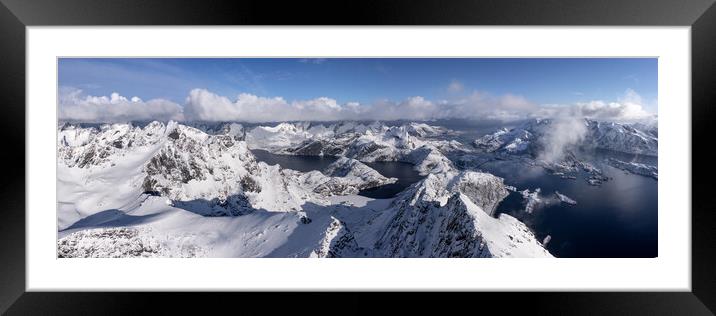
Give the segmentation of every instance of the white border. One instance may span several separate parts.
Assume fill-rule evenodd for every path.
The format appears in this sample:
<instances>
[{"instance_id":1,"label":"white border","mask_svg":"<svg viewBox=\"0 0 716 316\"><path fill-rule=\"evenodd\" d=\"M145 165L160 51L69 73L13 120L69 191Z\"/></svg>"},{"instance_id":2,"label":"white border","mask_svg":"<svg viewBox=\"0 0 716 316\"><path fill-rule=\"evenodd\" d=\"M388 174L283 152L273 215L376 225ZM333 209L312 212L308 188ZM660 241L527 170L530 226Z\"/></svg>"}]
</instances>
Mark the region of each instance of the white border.
<instances>
[{"instance_id":1,"label":"white border","mask_svg":"<svg viewBox=\"0 0 716 316\"><path fill-rule=\"evenodd\" d=\"M247 289L260 290L283 289L306 290L390 289L527 290L665 290L690 291L690 172L690 27L319 27L28 27L27 39L27 290L228 290ZM658 217L659 257L655 259L257 259L56 259L55 191L56 61L57 56L179 56L425 56L572 57L659 56L659 123L660 131Z\"/></svg>"}]
</instances>

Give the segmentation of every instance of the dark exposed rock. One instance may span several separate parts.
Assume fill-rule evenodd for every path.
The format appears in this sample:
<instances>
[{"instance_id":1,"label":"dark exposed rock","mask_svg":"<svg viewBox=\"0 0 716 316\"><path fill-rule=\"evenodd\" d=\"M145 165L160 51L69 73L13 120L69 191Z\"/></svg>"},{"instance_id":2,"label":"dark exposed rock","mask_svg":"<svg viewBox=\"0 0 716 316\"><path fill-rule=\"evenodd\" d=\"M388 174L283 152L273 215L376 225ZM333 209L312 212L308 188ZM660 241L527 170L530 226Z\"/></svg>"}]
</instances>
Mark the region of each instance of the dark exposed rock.
<instances>
[{"instance_id":1,"label":"dark exposed rock","mask_svg":"<svg viewBox=\"0 0 716 316\"><path fill-rule=\"evenodd\" d=\"M145 177L142 186L142 190L146 192L152 191L156 191L155 187L157 183L155 182L157 181L150 176L146 176L148 177Z\"/></svg>"},{"instance_id":2,"label":"dark exposed rock","mask_svg":"<svg viewBox=\"0 0 716 316\"><path fill-rule=\"evenodd\" d=\"M305 216L301 216L300 218L300 222L303 224L308 224L312 222L313 221L309 218Z\"/></svg>"},{"instance_id":3,"label":"dark exposed rock","mask_svg":"<svg viewBox=\"0 0 716 316\"><path fill-rule=\"evenodd\" d=\"M251 176L247 175L243 177L242 177L240 181L240 183L244 191L255 192L261 192L261 187L259 183L254 180Z\"/></svg>"}]
</instances>

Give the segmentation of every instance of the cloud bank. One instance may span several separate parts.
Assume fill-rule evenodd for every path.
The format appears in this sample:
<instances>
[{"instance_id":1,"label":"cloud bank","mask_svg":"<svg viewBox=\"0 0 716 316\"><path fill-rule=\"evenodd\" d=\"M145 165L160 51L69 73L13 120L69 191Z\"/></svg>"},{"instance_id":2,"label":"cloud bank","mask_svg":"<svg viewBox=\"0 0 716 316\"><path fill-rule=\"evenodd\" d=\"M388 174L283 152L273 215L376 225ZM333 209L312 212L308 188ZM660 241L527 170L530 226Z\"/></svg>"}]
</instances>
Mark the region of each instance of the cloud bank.
<instances>
[{"instance_id":1,"label":"cloud bank","mask_svg":"<svg viewBox=\"0 0 716 316\"><path fill-rule=\"evenodd\" d=\"M77 89L65 88L60 90L59 98L58 102L59 106L59 118L62 120L70 120L88 122L108 122L106 123L133 121L134 120L184 120L183 110L180 105L170 101L162 99L154 99L145 101L135 96L130 98L122 96L117 93L113 93L109 96L94 96L84 95L82 90Z\"/></svg>"},{"instance_id":2,"label":"cloud bank","mask_svg":"<svg viewBox=\"0 0 716 316\"><path fill-rule=\"evenodd\" d=\"M192 89L182 105L163 99L144 101L137 97L128 98L115 93L108 96L90 96L77 89L61 89L59 101L60 119L93 122L113 122L139 120L233 121L250 122L362 120L407 120L464 119L510 121L538 117L584 117L605 120L620 121L637 120L654 116L643 109L641 97L630 89L620 99L610 102L600 100L564 105L545 106L536 104L521 96L509 94L497 96L482 92L476 92L446 100L432 101L420 96L413 96L401 101L382 100L369 104L362 104L355 102L340 103L329 97L290 101L280 97L265 97L244 93L232 98L220 95L204 89Z\"/></svg>"}]
</instances>

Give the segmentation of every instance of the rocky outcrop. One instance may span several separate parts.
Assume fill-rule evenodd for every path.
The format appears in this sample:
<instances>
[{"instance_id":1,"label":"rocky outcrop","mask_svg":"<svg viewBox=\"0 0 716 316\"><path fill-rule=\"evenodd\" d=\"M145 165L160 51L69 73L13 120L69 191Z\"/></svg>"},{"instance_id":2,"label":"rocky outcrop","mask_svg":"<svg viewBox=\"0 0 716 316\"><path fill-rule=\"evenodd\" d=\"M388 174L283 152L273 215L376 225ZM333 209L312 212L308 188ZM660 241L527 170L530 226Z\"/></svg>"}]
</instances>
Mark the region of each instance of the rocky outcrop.
<instances>
[{"instance_id":1,"label":"rocky outcrop","mask_svg":"<svg viewBox=\"0 0 716 316\"><path fill-rule=\"evenodd\" d=\"M634 162L627 162L612 158L609 158L607 161L610 165L617 168L633 174L636 174L652 178L658 180L658 168L655 166L642 163Z\"/></svg>"}]
</instances>

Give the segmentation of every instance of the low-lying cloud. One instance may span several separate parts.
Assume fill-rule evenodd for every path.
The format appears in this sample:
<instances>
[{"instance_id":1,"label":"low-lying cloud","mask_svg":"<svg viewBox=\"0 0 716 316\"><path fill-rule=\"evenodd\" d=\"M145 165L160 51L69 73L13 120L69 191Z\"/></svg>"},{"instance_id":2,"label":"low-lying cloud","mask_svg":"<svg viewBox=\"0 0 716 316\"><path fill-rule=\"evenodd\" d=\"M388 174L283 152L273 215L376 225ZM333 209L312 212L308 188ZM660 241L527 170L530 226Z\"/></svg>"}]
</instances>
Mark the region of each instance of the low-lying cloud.
<instances>
[{"instance_id":1,"label":"low-lying cloud","mask_svg":"<svg viewBox=\"0 0 716 316\"><path fill-rule=\"evenodd\" d=\"M382 100L369 104L362 104L355 102L340 103L329 97L290 101L280 97L265 97L244 93L232 98L217 94L205 89L192 89L182 105L163 99L142 100L136 97L127 98L116 93L106 96L90 96L77 89L61 89L59 101L60 119L93 122L113 122L139 120L179 120L265 122L290 121L379 120L404 120L465 119L510 121L538 117L581 117L616 121L635 120L653 116L642 108L641 98L634 91L628 90L623 98L613 102L598 100L568 105L548 106L538 105L519 95L508 94L497 96L482 92L476 92L447 100L432 101L420 96L413 96L400 101Z\"/></svg>"},{"instance_id":2,"label":"low-lying cloud","mask_svg":"<svg viewBox=\"0 0 716 316\"><path fill-rule=\"evenodd\" d=\"M542 147L537 158L550 163L560 161L570 148L581 143L585 138L588 131L584 118L621 122L633 122L638 121L651 124L655 122L656 116L645 110L642 105L642 99L635 91L628 89L618 101L608 102L600 100L581 102L567 106L552 106L540 107L536 116L552 118L552 122L541 141Z\"/></svg>"},{"instance_id":3,"label":"low-lying cloud","mask_svg":"<svg viewBox=\"0 0 716 316\"><path fill-rule=\"evenodd\" d=\"M564 156L567 149L582 142L586 136L587 132L587 128L584 120L571 116L560 116L553 119L549 129L545 133L544 137L541 139L543 147L540 153L538 153L538 158L550 163L560 161Z\"/></svg>"},{"instance_id":4,"label":"low-lying cloud","mask_svg":"<svg viewBox=\"0 0 716 316\"><path fill-rule=\"evenodd\" d=\"M634 90L628 89L621 98L615 101L594 100L586 102L580 102L570 105L561 105L543 106L536 112L535 116L542 117L566 117L589 118L598 120L621 121L635 121L653 118L654 114L648 112L643 106L643 100Z\"/></svg>"},{"instance_id":5,"label":"low-lying cloud","mask_svg":"<svg viewBox=\"0 0 716 316\"><path fill-rule=\"evenodd\" d=\"M240 94L234 101L204 89L193 89L187 98L184 111L186 119L214 121L221 120L231 120L251 122L290 121L374 120L425 120L458 118L511 120L524 118L536 112L538 107L521 96L507 95L497 97L484 93L474 93L463 99L432 101L420 96L413 96L401 101L381 100L371 104L362 104L355 102L340 104L334 99L326 97L291 102L279 97L268 98L247 94Z\"/></svg>"},{"instance_id":6,"label":"low-lying cloud","mask_svg":"<svg viewBox=\"0 0 716 316\"><path fill-rule=\"evenodd\" d=\"M250 94L241 94L233 101L226 97L218 95L204 89L195 89L189 92L184 109L186 120L222 121L266 122L303 120L308 121L324 121L350 119L354 114L360 110L356 104L339 105L336 100L326 97L322 97L310 100L289 102L280 97L265 98Z\"/></svg>"},{"instance_id":7,"label":"low-lying cloud","mask_svg":"<svg viewBox=\"0 0 716 316\"><path fill-rule=\"evenodd\" d=\"M65 88L60 91L59 101L59 119L64 120L72 120L86 122L105 122L109 123L142 120L184 120L183 110L180 105L170 101L162 99L154 99L145 101L135 96L130 98L122 96L117 93L113 93L109 96L94 96L84 95L82 90L76 89Z\"/></svg>"}]
</instances>

